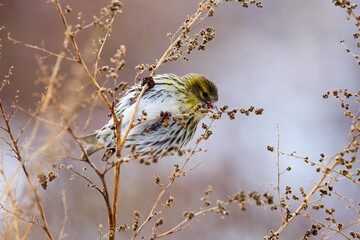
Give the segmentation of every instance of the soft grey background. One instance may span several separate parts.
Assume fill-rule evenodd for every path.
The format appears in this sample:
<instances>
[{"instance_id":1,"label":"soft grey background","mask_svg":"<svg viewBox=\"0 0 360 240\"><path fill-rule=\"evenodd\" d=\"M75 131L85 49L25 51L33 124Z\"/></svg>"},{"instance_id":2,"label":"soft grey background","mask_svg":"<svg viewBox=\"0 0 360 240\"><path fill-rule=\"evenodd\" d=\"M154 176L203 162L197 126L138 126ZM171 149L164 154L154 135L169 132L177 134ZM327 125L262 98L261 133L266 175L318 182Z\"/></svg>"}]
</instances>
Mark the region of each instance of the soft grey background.
<instances>
[{"instance_id":1,"label":"soft grey background","mask_svg":"<svg viewBox=\"0 0 360 240\"><path fill-rule=\"evenodd\" d=\"M247 10L235 2L225 2L215 9L215 16L206 20L198 27L216 26L216 38L208 44L205 52L194 51L189 62L181 61L164 65L159 69L159 73L171 72L180 75L192 72L203 74L216 83L219 89L219 106L226 104L232 107L261 107L265 109L263 116L241 116L232 121L226 118L215 122L214 135L200 146L208 152L196 154L190 166L203 163L184 178L178 180L168 192L175 197L174 207L164 213L166 225L159 228L159 233L166 230L182 219L182 213L187 210L197 210L201 205L200 198L209 183L214 187L213 202L241 190L273 191L269 183L276 183L276 156L265 149L267 145L275 146L277 141L276 123L280 124L281 151L292 152L317 160L322 152L331 157L345 145L350 122L345 118L338 102L332 99L324 100L322 94L336 88L347 88L355 92L360 86L359 77L360 69L354 60L338 42L344 38L349 46L356 50L352 35L356 29L353 20L346 21L345 10L333 6L332 1L288 0L264 2L264 8L259 9L252 5ZM0 71L3 77L11 65L15 65L12 84L0 93L3 101L9 105L17 88L21 93L20 103L27 108L33 108L38 98L33 93L43 91L43 85L34 83L37 66L34 55L43 53L7 42L6 31L15 38L38 46L43 39L47 48L57 53L61 48L64 29L54 7L44 1L11 0L3 2L0 12L0 23L7 28L0 32L3 46L0 61ZM124 0L123 14L116 18L112 35L104 50L102 59L104 64L121 44L127 45L126 68L119 77L132 83L136 72L134 68L137 64L151 62L160 57L168 45L166 33L175 31L189 13L196 11L197 1ZM66 190L70 216L66 225L67 239L96 239L98 223L106 224L106 210L101 197L94 190L86 188L83 180L69 181L70 173L58 170L60 177L42 194L51 226L57 234L62 219L61 198L61 188ZM272 229L276 230L281 222L279 213L253 206L243 212L235 205L230 208L231 215L223 220L215 214L208 215L183 232L172 235L167 239L261 239ZM156 171L164 184L175 163L182 163L182 159L162 159L158 164L146 167L133 163L123 166L121 176L119 223L132 224L133 210L139 210L145 218L157 195L157 188L153 183L152 175ZM313 186L309 179L316 181L319 177L312 168L301 161L283 157L281 161L281 169L291 166L293 170L282 176L282 186L291 185L296 190L303 185L308 191ZM73 9L70 19L80 10L88 21L103 3L99 1L83 1L61 1L63 8L69 3ZM282 239L298 239L312 224L299 216L284 233ZM105 106L98 109L88 131L92 131L100 127L107 121ZM83 53L91 33L87 30L77 36ZM44 235L34 226L33 239L44 239ZM130 231L119 235L118 239L128 239ZM19 114L19 123L23 122L25 116ZM344 194L356 190L343 188ZM55 58L49 58L47 63L54 64ZM70 67L64 65L63 72Z\"/></svg>"}]
</instances>

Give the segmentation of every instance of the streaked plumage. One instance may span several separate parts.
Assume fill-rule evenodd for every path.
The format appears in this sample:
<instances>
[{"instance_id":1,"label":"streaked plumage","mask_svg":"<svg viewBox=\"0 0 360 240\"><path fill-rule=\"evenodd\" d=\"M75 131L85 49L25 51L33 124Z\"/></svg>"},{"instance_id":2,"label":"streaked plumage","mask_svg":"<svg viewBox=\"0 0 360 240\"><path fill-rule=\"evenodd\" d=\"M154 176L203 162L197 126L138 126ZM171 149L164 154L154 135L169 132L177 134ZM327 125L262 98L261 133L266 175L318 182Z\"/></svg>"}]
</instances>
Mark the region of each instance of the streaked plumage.
<instances>
[{"instance_id":1,"label":"streaked plumage","mask_svg":"<svg viewBox=\"0 0 360 240\"><path fill-rule=\"evenodd\" d=\"M155 86L145 92L141 99L135 119L139 118L142 114L142 110L145 110L147 114L146 118L151 121L145 121L134 127L130 132L125 143L125 147L129 147L135 143L135 151L141 155L147 155L152 147L155 154L159 153L164 149L171 151L175 145L182 147L188 143L193 137L199 121L207 115L197 112L189 116L188 114L193 113L196 105L201 104L205 107L212 108L212 104L218 100L218 95L216 85L199 74L190 74L180 77L173 74L154 75ZM110 149L115 147L114 140L114 132L112 129L114 119L110 119L108 123L102 128L94 133L83 138L86 145L86 153L90 155L104 148ZM124 115L122 123L122 135L128 125L135 106L136 98L135 87L131 87L120 100L116 108L116 112L117 116ZM184 114L183 120L185 127L171 118L168 121L168 126L166 127L162 124L160 116L161 112L167 112L174 116ZM139 93L141 86L139 83L136 87Z\"/></svg>"}]
</instances>

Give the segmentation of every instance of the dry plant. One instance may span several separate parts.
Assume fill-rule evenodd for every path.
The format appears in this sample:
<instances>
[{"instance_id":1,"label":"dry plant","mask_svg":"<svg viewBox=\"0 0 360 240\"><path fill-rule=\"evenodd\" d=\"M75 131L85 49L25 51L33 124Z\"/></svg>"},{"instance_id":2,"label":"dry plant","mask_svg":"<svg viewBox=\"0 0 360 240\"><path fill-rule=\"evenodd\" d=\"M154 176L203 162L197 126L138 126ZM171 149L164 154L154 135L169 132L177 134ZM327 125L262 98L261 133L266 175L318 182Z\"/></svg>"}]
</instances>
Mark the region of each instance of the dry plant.
<instances>
[{"instance_id":1,"label":"dry plant","mask_svg":"<svg viewBox=\"0 0 360 240\"><path fill-rule=\"evenodd\" d=\"M50 2L56 9L65 29L65 36L63 42L63 50L58 53L48 50L43 44L39 46L26 43L15 39L8 32L8 40L45 53L46 57L39 58L39 80L47 85L46 89L36 110L31 112L24 109L17 104L17 96L9 114L5 113L5 109L1 101L0 107L5 126L0 127L6 132L7 136L2 138L4 142L15 155L9 155L18 160L20 168L25 174L29 186L35 198L36 210L32 218L28 218L22 214L18 206L19 200L13 197L12 179L7 179L6 175L2 174L7 186L2 196L3 202L2 208L6 215L12 217L16 239L26 239L33 224L42 228L49 239L55 239L54 235L49 228L38 190L39 185L45 190L48 184L60 175L55 172L41 172L37 175L38 185L29 172L30 165L40 156L45 157L65 155L70 160L86 163L96 174L100 180L100 185L88 177L86 167L81 170L76 169L72 164L67 166L57 163L62 157L56 157L52 165L58 165L59 169L67 169L87 182L88 186L92 187L100 193L104 200L108 215L108 231L103 235L99 229L99 238L115 239L116 232L128 230L126 225L117 225L119 186L121 165L132 160L136 160L147 165L154 163L163 155L172 155L177 154L183 156L185 160L182 167L176 166L170 177L170 182L164 187L157 178L156 183L162 188L152 208L143 223L139 224L140 215L137 211L132 229L134 233L132 239L136 238L142 230L156 215L160 215L165 207L171 207L172 197L157 210L164 194L177 179L186 174L187 163L194 154L202 150L197 147L201 141L209 138L212 133L209 126L202 124L205 132L198 139L194 148L186 150L176 148L171 152L163 152L158 155L150 153L148 157L151 161L139 158L135 152L130 156L123 158L121 154L126 138L133 127L147 120L143 117L134 122L137 109L142 96L147 89L147 83L139 90L135 108L129 124L121 138L121 119L117 118L115 112L116 104L119 100L117 90L121 95L127 88L127 83L118 81L118 72L122 70L125 64L123 58L126 52L125 46L121 46L110 60L112 66L99 66L102 51L112 31L112 25L117 14L121 14L122 2L114 1L108 6L101 9L99 17L95 16L93 22L85 23L82 19L82 14L78 14L79 23L74 27L68 23L66 15L71 14L72 10L70 6L63 8L58 0L54 0ZM95 98L95 102L99 98L104 102L109 111L109 115L113 118L115 125L113 130L116 137L115 160L108 160L100 167L89 158L81 142L82 131L75 131L74 126L78 109L89 106L89 102ZM214 38L215 27L208 27L193 36L188 35L206 18L214 15L214 8L218 6L218 2L213 0L204 0L199 3L197 11L187 18L174 34L169 34L170 45L161 57L152 64L141 64L136 67L139 71L135 78L136 82L146 70L150 71L149 77L153 76L160 66L170 61L175 61L182 58L188 61L183 49L187 48L186 52L188 56L194 49L205 50L205 45ZM185 220L170 230L163 233L156 233L156 228L162 224L163 218L156 220L150 239L155 239L169 235L184 228L206 213L212 211L227 215L224 206L231 202L240 200L237 194L233 199L228 199L226 203L218 201L216 206L212 207L206 202L207 207L196 213L191 212L185 215ZM89 84L82 81L71 85L73 89L66 89L63 82L65 77L60 73L62 61L69 61L79 65L82 69L82 74L74 73L80 80L84 74L96 91L93 98L84 102L86 88L90 88ZM81 51L76 37L80 32L92 27L101 29L106 33L93 44L95 56L88 64L86 54ZM64 138L67 132L84 155L80 158L72 157L55 146ZM251 112L261 115L263 110L252 107L248 109L234 109L228 112L226 105L216 113L208 113L210 118L214 120L220 119L223 114L227 114L233 120L237 111L247 115ZM30 117L28 123L15 135L10 123L13 119L14 114L18 109ZM50 126L48 134L49 138L44 145L37 149L32 147L43 124ZM65 238L64 229L67 215L66 195L63 197L65 216L61 232L57 239ZM49 71L43 60L49 57L56 57L55 66ZM107 173L114 169L112 195L106 179ZM32 123L30 138L21 143L19 141L23 133L28 127ZM89 116L82 130L86 130L96 104L91 104ZM25 221L28 225L27 229L24 234L19 228L18 220ZM10 82L11 68L3 83L1 90ZM105 88L100 86L110 81L114 82L114 88ZM64 99L65 91L68 95L70 90L76 97ZM180 121L185 116L170 116L175 120ZM257 7L262 8L261 2L252 1ZM243 7L248 7L248 3L243 1ZM41 217L41 221L36 220L38 213ZM198 107L195 111L207 111ZM145 117L147 112L142 112ZM2 168L3 173L7 168ZM10 207L6 203L11 202ZM207 191L206 196L211 192Z\"/></svg>"},{"instance_id":2,"label":"dry plant","mask_svg":"<svg viewBox=\"0 0 360 240\"><path fill-rule=\"evenodd\" d=\"M360 239L360 231L347 231L360 224L359 204L347 197L336 187L339 183L352 184L356 187L360 186L358 152L360 144L360 120L358 115L353 113L347 99L355 99L356 104L360 103L360 94L339 89L325 94L324 99L332 95L340 100L346 115L352 122L346 147L331 158L320 153L321 159L317 161L280 151L280 131L278 125L278 140L277 147L268 146L268 150L275 153L277 157L278 182L272 186L277 198L269 191L262 194L256 191L250 192L241 191L223 200L209 201L214 188L209 185L201 199L203 205L198 211L187 211L179 223L167 230L161 231L157 228L164 224L166 211L174 204L174 197L164 198L174 183L196 169L188 164L194 154L204 151L198 145L212 136L212 123L226 115L232 121L238 113L248 116L252 114L259 115L263 114L263 109L253 107L229 110L226 105L214 113L196 106L195 111L206 111L210 120L210 124L202 124L203 132L193 147L186 149L175 148L170 152L164 151L159 154L150 153L145 157L140 157L132 147L130 156L123 156L122 152L127 137L132 128L146 121L146 111L142 111L142 118L135 119L136 111L142 96L149 86L145 84L137 93L136 106L125 132L121 133L121 119L117 118L115 112L119 98L128 88L128 84L119 80L119 72L125 67L126 46L121 45L107 64L102 64L101 57L105 45L112 32L112 26L117 15L122 14L122 3L116 0L100 10L99 16L94 16L94 20L88 24L82 18L82 13L77 14L78 23L69 23L68 16L74 14L70 6L63 7L58 0L49 1L56 10L65 30L62 49L59 53L47 49L44 45L34 45L17 40L8 33L8 40L16 44L34 49L46 55L38 58L38 80L46 86L38 105L32 112L23 108L18 104L19 93L15 98L14 103L7 107L0 98L0 108L3 121L0 127L5 134L1 138L7 149L8 157L18 163L10 176L6 173L8 166L1 161L0 172L5 187L0 194L3 226L2 239L27 239L34 225L41 228L48 239L63 239L67 237L65 224L70 213L65 191L62 195L64 217L59 235L55 236L47 220L47 215L42 203L40 186L45 190L54 179L61 177L63 171L68 171L85 181L87 185L99 193L106 207L107 221L100 225L98 231L98 239L113 239L125 231L132 231L132 239L158 239L186 229L210 212L218 213L223 217L229 216L229 211L225 208L230 204L237 203L241 210L246 210L248 205L256 205L279 212L281 217L279 230L270 232L266 239L277 239L292 221L298 216L303 216L314 222L312 228L304 234L304 240L321 232L324 239L341 236L347 239L356 238ZM169 175L169 180L166 184L154 173L154 182L159 188L159 192L152 206L143 218L139 211L134 212L133 224L118 224L119 200L119 183L127 179L120 179L120 168L125 168L127 162L136 161L145 165L157 163L159 158L165 156L177 155L184 158L183 165L174 165L174 169ZM205 19L214 15L216 7L225 2L212 0L201 0L198 5L196 12L187 18L173 34L168 34L169 46L159 59L150 64L144 63L135 67L139 70L134 78L136 83L145 77L153 76L163 64L180 60L188 61L192 51L197 50L202 51L206 49L206 44L214 39L216 28L206 27L194 33L196 29ZM115 124L113 129L115 137L115 159L91 159L86 153L81 141L81 137L88 126L98 105L105 105ZM280 162L282 155L304 161L312 167L321 175L310 192L300 187L300 195L294 194L291 186L286 186L284 195L280 184L281 176L289 171L296 171L288 168L282 173ZM334 197L339 201L345 201L358 217L345 222L337 220L334 208L329 207L323 202L330 197ZM29 215L17 193L20 172L25 175L25 182L31 192L35 210ZM87 29L101 30L103 35L89 45L80 46L76 37ZM336 5L347 8L347 15L356 19L358 27L360 19L354 12L355 6L345 1L334 1ZM17 110L29 116L27 123L18 130L14 130L15 116ZM88 115L84 125L79 126L76 121L80 110L88 110ZM238 1L246 8L252 5L262 9L262 2L253 0L247 1ZM13 68L10 68L1 85L0 92L10 83ZM75 146L82 153L82 157L73 157L66 146ZM74 64L69 76L61 69L64 61ZM325 211L326 217L322 220L318 219L317 211ZM53 67L44 63L49 59L56 59ZM180 122L184 116L179 115L170 117ZM74 164L64 165L63 159L72 160ZM151 233L146 233L143 227L151 225ZM89 170L95 172L96 180L88 174ZM108 83L114 83L112 88L103 87ZM29 138L22 137L25 131L29 132ZM41 133L46 133L46 139L39 137ZM167 118L159 116L165 125ZM298 207L293 210L291 206L297 203ZM51 166L59 171L50 171ZM71 81L71 87L67 86L67 81Z\"/></svg>"},{"instance_id":3,"label":"dry plant","mask_svg":"<svg viewBox=\"0 0 360 240\"><path fill-rule=\"evenodd\" d=\"M274 188L278 194L278 200L280 204L272 206L272 210L276 210L280 209L281 220L281 224L277 231L271 231L269 236L264 237L267 239L278 239L281 234L294 219L299 216L305 217L314 222L310 230L306 231L302 239L307 239L320 233L321 231L322 239L328 239L333 237L337 240L340 234L344 239L360 238L360 233L354 230L360 226L360 211L359 213L360 202L356 202L352 199L342 192L343 184L354 189L357 189L360 185L360 172L358 156L360 144L360 114L354 115L350 110L350 104L345 102L348 99L355 98L355 105L360 104L360 91L354 94L345 89L337 89L322 95L326 99L331 95L340 100L341 107L345 109L345 116L351 120L351 124L348 139L344 148L332 157L328 157L324 153L320 153L320 158L316 161L308 158L296 155L296 152L290 153L285 153L280 150L280 140L279 126L277 126L278 132L278 142L276 147L268 146L268 151L276 153L277 157L278 180ZM295 193L294 186L287 185L283 190L285 194L281 196L280 176L294 170L288 167L283 171L280 171L280 156L286 156L298 160L302 160L312 168L315 168L315 172L320 174L320 179L314 182L314 186L310 191L306 191L303 187L299 187L299 193ZM349 218L345 221L336 219L336 210L341 211L341 207L354 211L354 215L348 214ZM297 204L298 202L298 207L293 210L291 206ZM332 197L332 201L340 201L335 204L328 200ZM318 219L324 213L323 219ZM321 211L320 215L317 211ZM345 202L346 206L343 206Z\"/></svg>"},{"instance_id":4,"label":"dry plant","mask_svg":"<svg viewBox=\"0 0 360 240\"><path fill-rule=\"evenodd\" d=\"M360 167L358 158L360 143L360 115L359 111L360 97L360 91L352 93L346 89L335 89L324 94L323 98L328 99L331 95L340 101L341 107L345 110L344 115L351 120L349 135L345 147L332 157L328 157L324 153L320 153L320 160L311 160L307 157L297 156L296 152L290 153L285 153L280 150L280 140L279 126L277 126L278 132L278 140L277 147L268 146L268 150L277 154L277 161L278 179L277 183L274 187L278 194L279 206L274 206L271 210L276 210L280 207L281 224L277 231L271 230L270 235L264 237L267 239L279 239L280 235L297 216L302 216L310 219L313 223L310 230L306 231L302 239L307 239L312 236L315 236L321 233L321 239L339 239L340 236L343 239L360 239L360 202L353 199L343 192L344 185L356 192L360 185ZM299 187L299 194L294 194L292 186L285 186L285 195L281 196L280 191L280 176L292 170L289 166L282 173L280 170L280 156L285 156L301 160L315 169L316 173L320 173L320 180L314 181L314 186L310 191L306 191L303 187ZM353 35L354 39L360 38L360 16L355 13L357 5L345 0L331 0L335 5L340 7L346 9L346 16L347 20L355 19L356 31ZM336 216L336 210L341 211L342 207L353 211L353 215L349 212L345 221ZM344 40L340 40L342 45L356 60L360 65L359 56L355 54L345 45ZM294 209L291 208L295 201L298 203L298 207ZM355 99L353 104L346 102L349 99ZM360 48L360 42L357 42L357 47ZM318 214L319 210L322 214ZM322 215L322 219L318 218Z\"/></svg>"}]
</instances>

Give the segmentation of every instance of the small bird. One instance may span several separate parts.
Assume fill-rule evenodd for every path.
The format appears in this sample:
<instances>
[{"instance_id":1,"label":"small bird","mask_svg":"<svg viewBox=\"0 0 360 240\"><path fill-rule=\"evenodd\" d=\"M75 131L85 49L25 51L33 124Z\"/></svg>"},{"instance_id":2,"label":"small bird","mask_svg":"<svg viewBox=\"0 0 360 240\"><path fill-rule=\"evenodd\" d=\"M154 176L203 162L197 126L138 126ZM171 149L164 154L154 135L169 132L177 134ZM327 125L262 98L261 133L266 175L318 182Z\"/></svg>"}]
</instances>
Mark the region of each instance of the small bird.
<instances>
[{"instance_id":1,"label":"small bird","mask_svg":"<svg viewBox=\"0 0 360 240\"><path fill-rule=\"evenodd\" d=\"M128 148L132 146L140 156L144 156L150 153L158 154L164 150L171 151L176 145L181 148L185 146L193 137L200 120L207 115L202 111L196 111L195 108L200 106L211 111L215 108L213 104L218 101L218 91L216 85L202 75L192 73L180 77L174 74L165 74L144 78L143 82L136 85L129 89L119 101L116 107L115 112L118 118L123 115L121 130L121 134L123 134L128 125L135 106L137 95L143 85L148 84L148 88L142 97L139 104L135 119L142 119L138 124L132 123L134 125L126 139L124 147ZM107 149L103 159L107 160L115 151L114 132L114 122L112 117L106 125L92 134L81 138L86 147L86 152L89 156L98 151L105 148Z\"/></svg>"}]
</instances>

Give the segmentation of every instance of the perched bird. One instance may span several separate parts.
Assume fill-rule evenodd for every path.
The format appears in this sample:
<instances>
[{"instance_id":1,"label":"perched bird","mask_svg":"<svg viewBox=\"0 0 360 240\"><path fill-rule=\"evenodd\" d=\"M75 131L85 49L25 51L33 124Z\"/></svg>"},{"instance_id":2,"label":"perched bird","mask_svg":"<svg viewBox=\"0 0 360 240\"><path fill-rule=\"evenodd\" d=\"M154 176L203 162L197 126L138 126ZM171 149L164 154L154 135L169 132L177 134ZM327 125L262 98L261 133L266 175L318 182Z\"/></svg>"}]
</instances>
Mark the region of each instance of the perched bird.
<instances>
[{"instance_id":1,"label":"perched bird","mask_svg":"<svg viewBox=\"0 0 360 240\"><path fill-rule=\"evenodd\" d=\"M148 82L148 89L141 98L135 118L147 118L138 124L134 121L134 125L126 139L124 147L135 146L135 150L140 156L144 156L150 153L158 154L164 149L170 152L176 144L181 148L189 142L193 137L199 121L207 115L199 111L195 111L196 106L211 110L218 99L218 92L215 84L201 75L195 74L190 74L180 77L174 74L164 74L151 77L145 78ZM112 117L106 125L92 134L84 137L82 139L86 147L86 152L89 156L98 151L104 148L108 149L106 154L110 153L110 157L115 150L114 133L114 123ZM128 90L120 100L116 108L115 112L118 118L123 114L121 130L121 134L123 134L128 125L135 106L137 95L143 84L139 83ZM180 120L176 119L177 115Z\"/></svg>"}]
</instances>

